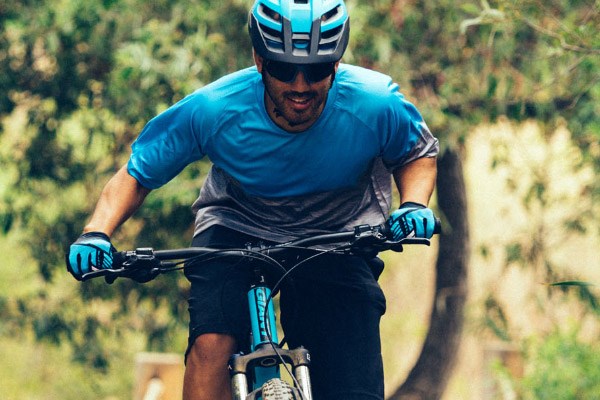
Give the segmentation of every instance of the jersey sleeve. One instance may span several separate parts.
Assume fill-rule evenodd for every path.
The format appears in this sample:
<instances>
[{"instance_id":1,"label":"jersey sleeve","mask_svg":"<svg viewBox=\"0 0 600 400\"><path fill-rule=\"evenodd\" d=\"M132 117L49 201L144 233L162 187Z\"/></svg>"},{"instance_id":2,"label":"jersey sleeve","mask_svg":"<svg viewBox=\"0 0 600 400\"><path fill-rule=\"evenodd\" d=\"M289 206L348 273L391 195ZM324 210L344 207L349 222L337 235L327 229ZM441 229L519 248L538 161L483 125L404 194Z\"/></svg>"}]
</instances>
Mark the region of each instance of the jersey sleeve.
<instances>
[{"instance_id":1,"label":"jersey sleeve","mask_svg":"<svg viewBox=\"0 0 600 400\"><path fill-rule=\"evenodd\" d=\"M198 113L199 107L195 104L194 95L190 95L155 117L148 122L132 146L132 152L127 167L129 174L133 177L143 186L150 189L155 189L165 184L176 176L189 164L200 159L204 156L200 145L199 136L202 129L198 122Z\"/></svg>"},{"instance_id":2,"label":"jersey sleeve","mask_svg":"<svg viewBox=\"0 0 600 400\"><path fill-rule=\"evenodd\" d=\"M436 157L439 151L439 144L438 139L434 137L421 115L415 106L404 98L402 94L396 90L392 95L394 99L390 103L390 109L388 109L387 124L388 129L383 148L382 158L387 169L392 171L417 159L425 157Z\"/></svg>"}]
</instances>

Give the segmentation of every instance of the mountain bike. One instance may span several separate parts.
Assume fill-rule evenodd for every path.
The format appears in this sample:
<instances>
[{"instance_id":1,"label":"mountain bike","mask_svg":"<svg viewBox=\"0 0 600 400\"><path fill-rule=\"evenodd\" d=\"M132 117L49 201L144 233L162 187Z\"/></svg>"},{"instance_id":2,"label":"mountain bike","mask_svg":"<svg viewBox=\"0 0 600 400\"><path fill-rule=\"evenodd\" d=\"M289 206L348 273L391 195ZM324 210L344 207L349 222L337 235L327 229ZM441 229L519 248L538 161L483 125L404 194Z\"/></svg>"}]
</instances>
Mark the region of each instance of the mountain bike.
<instances>
[{"instance_id":1,"label":"mountain bike","mask_svg":"<svg viewBox=\"0 0 600 400\"><path fill-rule=\"evenodd\" d=\"M147 282L164 273L191 267L201 267L202 263L221 257L230 257L247 260L253 271L254 279L248 291L248 298L251 327L250 337L251 346L249 354L238 353L232 356L229 363L233 400L312 400L312 395L309 371L310 365L310 352L304 348L286 349L279 341L276 326L276 316L273 298L291 273L309 260L327 254L335 253L356 255L371 259L380 252L388 250L402 251L404 245L416 244L429 245L429 239L409 238L396 242L388 240L388 231L384 225L360 225L349 231L337 233L321 234L273 245L249 244L245 248L231 249L200 247L169 250L157 250L146 248L113 253L113 268L94 271L84 275L83 280L102 277L110 284L118 277L126 277L141 282ZM287 269L282 264L282 257L292 251L302 251L308 254ZM267 283L267 272L275 268L281 272L278 280L273 284ZM286 370L292 384L281 378L281 368ZM439 233L439 220L434 233Z\"/></svg>"}]
</instances>

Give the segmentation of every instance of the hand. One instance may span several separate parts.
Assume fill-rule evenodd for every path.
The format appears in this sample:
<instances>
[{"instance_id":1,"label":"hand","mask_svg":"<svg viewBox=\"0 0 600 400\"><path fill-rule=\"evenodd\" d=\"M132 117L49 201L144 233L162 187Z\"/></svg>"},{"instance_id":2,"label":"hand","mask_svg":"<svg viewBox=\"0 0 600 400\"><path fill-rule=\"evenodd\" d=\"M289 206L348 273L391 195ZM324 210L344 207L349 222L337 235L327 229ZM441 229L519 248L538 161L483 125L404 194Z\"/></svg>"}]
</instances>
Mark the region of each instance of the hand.
<instances>
[{"instance_id":1,"label":"hand","mask_svg":"<svg viewBox=\"0 0 600 400\"><path fill-rule=\"evenodd\" d=\"M434 215L432 210L421 204L412 202L406 202L401 205L399 209L392 212L387 222L388 227L392 235L393 241L397 241L409 237L425 238L429 239L433 236L436 222Z\"/></svg>"},{"instance_id":2,"label":"hand","mask_svg":"<svg viewBox=\"0 0 600 400\"><path fill-rule=\"evenodd\" d=\"M81 280L83 275L92 271L103 269L108 269L112 268L113 254L116 250L112 245L108 236L101 232L89 232L81 235L71 246L66 258L67 269L77 280Z\"/></svg>"}]
</instances>

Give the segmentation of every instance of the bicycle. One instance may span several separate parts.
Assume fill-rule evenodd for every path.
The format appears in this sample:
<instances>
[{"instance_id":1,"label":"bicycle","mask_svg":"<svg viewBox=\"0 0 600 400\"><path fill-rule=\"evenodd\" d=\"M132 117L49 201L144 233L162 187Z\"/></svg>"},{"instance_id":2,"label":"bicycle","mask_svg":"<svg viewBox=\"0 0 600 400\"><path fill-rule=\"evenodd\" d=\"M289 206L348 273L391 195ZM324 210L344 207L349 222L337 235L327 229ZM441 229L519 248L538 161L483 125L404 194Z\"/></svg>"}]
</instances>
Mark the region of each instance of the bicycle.
<instances>
[{"instance_id":1,"label":"bicycle","mask_svg":"<svg viewBox=\"0 0 600 400\"><path fill-rule=\"evenodd\" d=\"M234 257L257 261L252 263L254 270L254 281L248 291L249 310L251 325L251 351L247 354L239 353L232 356L229 363L233 400L313 400L309 372L310 354L306 348L285 349L279 341L276 326L275 308L272 300L287 277L309 259L330 253L341 253L373 258L380 252L388 250L402 251L404 245L411 244L430 245L429 239L408 238L395 242L388 240L387 228L383 225L360 225L349 231L316 235L280 244L266 246L262 244L248 244L246 248L228 249L202 247L168 250L154 250L148 247L113 253L113 268L94 271L83 275L82 280L104 277L109 284L119 277L126 277L142 282L150 281L160 274L183 269L185 265L195 265L219 257ZM286 269L276 258L292 250L309 251L313 254ZM267 285L266 265L283 270L282 275L274 285ZM291 378L293 385L282 379L280 372L281 367L285 368ZM440 222L436 221L435 234L440 232Z\"/></svg>"}]
</instances>

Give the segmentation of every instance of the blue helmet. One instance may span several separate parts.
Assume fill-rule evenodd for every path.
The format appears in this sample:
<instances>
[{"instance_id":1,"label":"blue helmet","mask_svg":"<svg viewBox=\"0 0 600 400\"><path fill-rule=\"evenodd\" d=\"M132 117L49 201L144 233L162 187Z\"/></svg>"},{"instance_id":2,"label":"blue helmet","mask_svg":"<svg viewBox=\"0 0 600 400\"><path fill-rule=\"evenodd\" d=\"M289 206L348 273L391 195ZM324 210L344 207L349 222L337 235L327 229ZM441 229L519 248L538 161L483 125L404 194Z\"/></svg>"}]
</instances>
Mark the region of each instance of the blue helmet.
<instances>
[{"instance_id":1,"label":"blue helmet","mask_svg":"<svg viewBox=\"0 0 600 400\"><path fill-rule=\"evenodd\" d=\"M348 44L349 32L349 19L347 10L343 0L256 0L249 16L249 31L255 51L262 57L268 60L299 64L307 64L333 62L340 60Z\"/></svg>"}]
</instances>

